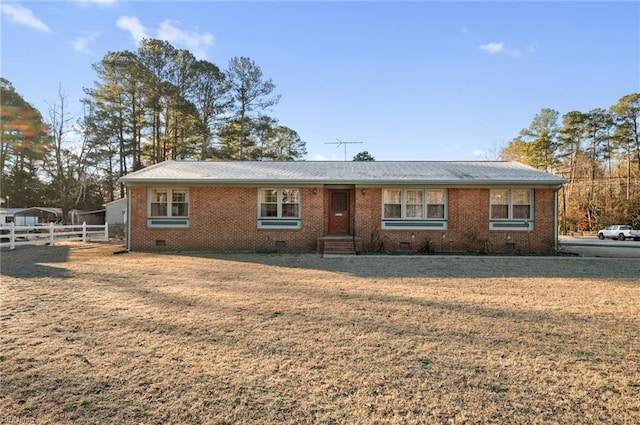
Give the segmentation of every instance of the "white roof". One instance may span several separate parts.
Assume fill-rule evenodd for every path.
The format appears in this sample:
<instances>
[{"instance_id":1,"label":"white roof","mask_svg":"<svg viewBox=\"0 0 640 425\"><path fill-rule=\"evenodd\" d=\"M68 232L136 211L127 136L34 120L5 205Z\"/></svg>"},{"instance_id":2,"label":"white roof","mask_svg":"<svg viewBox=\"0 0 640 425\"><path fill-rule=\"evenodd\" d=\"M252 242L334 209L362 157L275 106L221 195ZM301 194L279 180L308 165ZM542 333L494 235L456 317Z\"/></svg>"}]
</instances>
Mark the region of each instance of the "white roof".
<instances>
[{"instance_id":1,"label":"white roof","mask_svg":"<svg viewBox=\"0 0 640 425\"><path fill-rule=\"evenodd\" d=\"M224 184L247 185L284 184L312 185L326 184L390 185L401 184L424 184L458 186L499 185L518 185L559 186L565 182L562 178L516 162L508 161L472 161L468 162L432 161L351 161L347 162L313 161L271 162L249 161L166 161L124 176L120 180L128 185L179 184L204 184L209 185Z\"/></svg>"},{"instance_id":2,"label":"white roof","mask_svg":"<svg viewBox=\"0 0 640 425\"><path fill-rule=\"evenodd\" d=\"M125 197L119 198L110 202L104 204L102 205L106 207L109 206L113 206L117 205L121 203L126 203L126 195Z\"/></svg>"},{"instance_id":3,"label":"white roof","mask_svg":"<svg viewBox=\"0 0 640 425\"><path fill-rule=\"evenodd\" d=\"M25 216L33 216L39 212L43 212L51 214L57 217L61 217L63 212L61 208L51 207L31 207L29 208L25 208L18 211L14 213L14 215Z\"/></svg>"}]
</instances>

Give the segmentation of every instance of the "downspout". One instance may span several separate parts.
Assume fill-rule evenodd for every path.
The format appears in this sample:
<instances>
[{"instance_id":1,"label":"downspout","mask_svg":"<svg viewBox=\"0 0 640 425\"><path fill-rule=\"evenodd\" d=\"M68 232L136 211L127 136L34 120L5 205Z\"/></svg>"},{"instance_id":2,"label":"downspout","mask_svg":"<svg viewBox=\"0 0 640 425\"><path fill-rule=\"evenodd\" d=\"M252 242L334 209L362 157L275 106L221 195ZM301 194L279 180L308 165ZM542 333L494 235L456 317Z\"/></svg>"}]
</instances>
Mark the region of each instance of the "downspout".
<instances>
[{"instance_id":1,"label":"downspout","mask_svg":"<svg viewBox=\"0 0 640 425\"><path fill-rule=\"evenodd\" d=\"M354 252L356 252L356 243L355 224L355 207L354 209L354 213L352 219L352 244Z\"/></svg>"},{"instance_id":2,"label":"downspout","mask_svg":"<svg viewBox=\"0 0 640 425\"><path fill-rule=\"evenodd\" d=\"M354 198L352 221L352 241L353 251L356 252L356 230L355 223L356 225L357 204L357 189L358 188L354 187L354 193L353 200Z\"/></svg>"},{"instance_id":3,"label":"downspout","mask_svg":"<svg viewBox=\"0 0 640 425\"><path fill-rule=\"evenodd\" d=\"M563 186L560 186L555 189L554 194L554 237L555 253L559 252L560 248L559 244L558 227L559 223L558 218L558 197L559 189Z\"/></svg>"},{"instance_id":4,"label":"downspout","mask_svg":"<svg viewBox=\"0 0 640 425\"><path fill-rule=\"evenodd\" d=\"M126 248L127 252L131 252L131 213L132 199L130 187L127 186L126 190L127 192L127 207L126 216L127 224L126 222L127 240L127 246Z\"/></svg>"}]
</instances>

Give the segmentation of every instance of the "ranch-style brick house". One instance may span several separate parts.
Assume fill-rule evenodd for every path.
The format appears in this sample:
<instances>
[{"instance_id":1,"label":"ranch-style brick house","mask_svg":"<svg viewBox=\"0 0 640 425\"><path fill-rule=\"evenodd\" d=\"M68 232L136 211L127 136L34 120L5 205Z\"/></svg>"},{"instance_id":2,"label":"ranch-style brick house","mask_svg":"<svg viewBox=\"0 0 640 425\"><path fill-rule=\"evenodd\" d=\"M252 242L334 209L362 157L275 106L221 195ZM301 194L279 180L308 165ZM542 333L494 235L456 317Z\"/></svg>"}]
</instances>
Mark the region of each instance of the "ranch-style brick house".
<instances>
[{"instance_id":1,"label":"ranch-style brick house","mask_svg":"<svg viewBox=\"0 0 640 425\"><path fill-rule=\"evenodd\" d=\"M127 189L127 248L134 251L170 250L317 252L333 253L406 252L456 253L462 252L544 254L553 252L557 246L557 192L564 182L561 178L516 162L494 161L455 162L415 161L334 162L326 161L268 162L246 161L166 161L132 173L121 178Z\"/></svg>"}]
</instances>

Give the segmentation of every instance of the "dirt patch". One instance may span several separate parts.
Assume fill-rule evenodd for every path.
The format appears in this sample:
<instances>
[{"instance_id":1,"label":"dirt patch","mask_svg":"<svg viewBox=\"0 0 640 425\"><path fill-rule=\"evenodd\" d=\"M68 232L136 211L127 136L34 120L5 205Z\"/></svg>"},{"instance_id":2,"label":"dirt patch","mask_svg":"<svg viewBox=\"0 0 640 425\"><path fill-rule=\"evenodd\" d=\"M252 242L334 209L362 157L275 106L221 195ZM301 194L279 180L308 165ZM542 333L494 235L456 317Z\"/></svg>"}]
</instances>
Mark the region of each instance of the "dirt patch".
<instances>
[{"instance_id":1,"label":"dirt patch","mask_svg":"<svg viewBox=\"0 0 640 425\"><path fill-rule=\"evenodd\" d=\"M640 415L640 284L637 267L619 259L487 257L357 257L324 259L315 255L282 255L177 253L159 254L137 253L114 255L119 246L67 246L23 248L1 253L0 320L0 418L43 424L74 423L324 423L446 423L634 423Z\"/></svg>"}]
</instances>

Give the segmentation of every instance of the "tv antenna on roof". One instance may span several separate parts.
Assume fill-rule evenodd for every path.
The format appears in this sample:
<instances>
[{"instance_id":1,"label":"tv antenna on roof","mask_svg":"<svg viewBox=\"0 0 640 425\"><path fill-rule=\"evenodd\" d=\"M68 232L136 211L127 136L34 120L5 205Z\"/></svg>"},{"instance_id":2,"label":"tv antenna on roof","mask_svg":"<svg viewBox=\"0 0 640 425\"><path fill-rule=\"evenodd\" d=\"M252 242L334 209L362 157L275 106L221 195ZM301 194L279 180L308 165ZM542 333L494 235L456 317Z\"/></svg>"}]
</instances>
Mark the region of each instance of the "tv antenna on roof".
<instances>
[{"instance_id":1,"label":"tv antenna on roof","mask_svg":"<svg viewBox=\"0 0 640 425\"><path fill-rule=\"evenodd\" d=\"M344 160L347 161L347 145L350 144L361 144L364 142L344 142L339 139L336 138L337 142L325 142L325 144L335 144L337 148L341 146L342 145L344 145Z\"/></svg>"}]
</instances>

